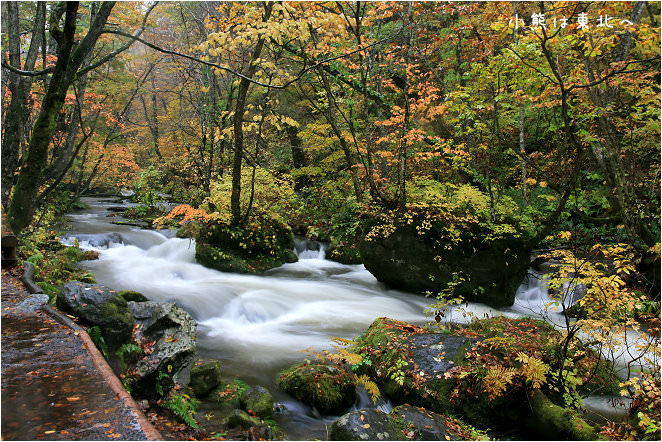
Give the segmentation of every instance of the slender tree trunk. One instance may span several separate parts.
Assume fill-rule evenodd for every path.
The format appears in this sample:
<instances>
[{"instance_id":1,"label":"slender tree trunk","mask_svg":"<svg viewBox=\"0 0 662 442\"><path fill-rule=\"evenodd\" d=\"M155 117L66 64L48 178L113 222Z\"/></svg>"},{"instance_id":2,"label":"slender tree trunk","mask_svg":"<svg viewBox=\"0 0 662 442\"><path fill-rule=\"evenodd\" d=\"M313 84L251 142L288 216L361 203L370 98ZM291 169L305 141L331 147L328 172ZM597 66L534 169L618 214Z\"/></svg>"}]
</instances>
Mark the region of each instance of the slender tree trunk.
<instances>
[{"instance_id":1,"label":"slender tree trunk","mask_svg":"<svg viewBox=\"0 0 662 442\"><path fill-rule=\"evenodd\" d=\"M529 197L527 179L527 167L525 162L524 157L526 153L525 149L524 116L524 104L520 102L519 109L519 147L521 155L520 162L521 167L522 183L522 188L523 196L528 206L529 203Z\"/></svg>"},{"instance_id":2,"label":"slender tree trunk","mask_svg":"<svg viewBox=\"0 0 662 442\"><path fill-rule=\"evenodd\" d=\"M241 192L241 180L243 149L243 121L250 82L245 78L241 78L239 85L237 97L233 124L234 132L234 153L232 173L232 181L231 204L232 224L239 225L242 221L240 200ZM264 37L260 36L253 51L250 62L244 73L246 77L251 78L255 73L257 69L256 61L260 57L264 44ZM273 3L264 3L263 23L269 20L273 7ZM247 215L244 219L248 219Z\"/></svg>"},{"instance_id":3,"label":"slender tree trunk","mask_svg":"<svg viewBox=\"0 0 662 442\"><path fill-rule=\"evenodd\" d=\"M11 101L3 117L3 126L4 132L2 142L2 174L1 181L2 193L1 200L3 206L7 206L14 181L14 177L19 161L21 146L25 141L25 133L26 123L30 114L28 107L28 97L33 81L33 77L23 77L10 72L4 74L9 78L8 87L11 93ZM20 60L19 19L18 2L7 2L7 34L9 41L9 62L13 67L21 68ZM46 6L45 2L38 2L36 14L32 33L30 46L22 70L33 70L39 53L39 48L42 44L43 30L45 26Z\"/></svg>"},{"instance_id":4,"label":"slender tree trunk","mask_svg":"<svg viewBox=\"0 0 662 442\"><path fill-rule=\"evenodd\" d=\"M407 200L406 187L407 165L408 148L407 143L407 134L409 130L410 111L409 94L409 90L410 80L408 71L411 55L410 53L413 42L413 36L412 3L408 1L405 16L405 27L408 28L407 46L405 54L405 69L404 102L404 106L405 112L399 152L398 187L398 204L400 211L405 212Z\"/></svg>"}]
</instances>

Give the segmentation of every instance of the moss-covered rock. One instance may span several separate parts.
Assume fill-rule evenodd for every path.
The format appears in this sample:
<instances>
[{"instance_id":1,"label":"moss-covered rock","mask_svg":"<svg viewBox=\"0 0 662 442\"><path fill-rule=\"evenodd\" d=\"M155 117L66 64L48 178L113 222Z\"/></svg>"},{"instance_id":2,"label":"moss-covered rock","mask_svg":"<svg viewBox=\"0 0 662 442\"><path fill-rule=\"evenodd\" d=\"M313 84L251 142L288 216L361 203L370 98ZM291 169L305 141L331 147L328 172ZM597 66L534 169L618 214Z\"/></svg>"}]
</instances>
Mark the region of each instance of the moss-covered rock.
<instances>
[{"instance_id":1,"label":"moss-covered rock","mask_svg":"<svg viewBox=\"0 0 662 442\"><path fill-rule=\"evenodd\" d=\"M149 301L149 299L139 292L130 290L125 290L118 292L119 293L117 294L128 302L132 301L135 302L145 302Z\"/></svg>"},{"instance_id":2,"label":"moss-covered rock","mask_svg":"<svg viewBox=\"0 0 662 442\"><path fill-rule=\"evenodd\" d=\"M342 416L332 424L329 434L330 440L343 440L347 441L354 440L358 441L365 440L407 440L399 427L389 415L375 409L369 409L367 410L360 410L348 413Z\"/></svg>"},{"instance_id":3,"label":"moss-covered rock","mask_svg":"<svg viewBox=\"0 0 662 442\"><path fill-rule=\"evenodd\" d=\"M379 280L394 288L419 293L440 293L446 291L454 283L454 295L463 297L467 300L486 304L495 307L509 306L513 304L516 291L528 271L530 259L530 251L525 241L515 234L489 240L486 232L474 232L470 235L463 233L460 239L449 239L447 231L453 228L440 221L432 224L422 213L408 218L396 219L390 224L375 223L372 230L360 244L360 255L367 270Z\"/></svg>"},{"instance_id":4,"label":"moss-covered rock","mask_svg":"<svg viewBox=\"0 0 662 442\"><path fill-rule=\"evenodd\" d=\"M256 385L244 391L240 399L241 407L248 412L262 418L268 418L273 416L273 397L265 388L259 385Z\"/></svg>"},{"instance_id":5,"label":"moss-covered rock","mask_svg":"<svg viewBox=\"0 0 662 442\"><path fill-rule=\"evenodd\" d=\"M85 323L99 327L106 344L110 349L114 349L130 339L133 326L133 318L126 301L113 290L95 284L72 281L65 284L57 298L57 307L82 319Z\"/></svg>"},{"instance_id":6,"label":"moss-covered rock","mask_svg":"<svg viewBox=\"0 0 662 442\"><path fill-rule=\"evenodd\" d=\"M363 367L381 386L383 392L397 403L408 403L424 407L443 413L454 411L454 402L451 397L451 392L456 382L443 376L446 371L463 363L465 353L472 343L470 338L439 333L429 333L425 329L387 318L378 318L358 340L358 352L364 355Z\"/></svg>"},{"instance_id":7,"label":"moss-covered rock","mask_svg":"<svg viewBox=\"0 0 662 442\"><path fill-rule=\"evenodd\" d=\"M281 221L263 214L258 216L245 226L234 226L226 222L212 221L201 227L196 237L196 260L203 265L220 271L238 273L260 273L283 264L298 261L294 252L294 238L291 228Z\"/></svg>"},{"instance_id":8,"label":"moss-covered rock","mask_svg":"<svg viewBox=\"0 0 662 442\"><path fill-rule=\"evenodd\" d=\"M301 401L314 407L323 415L334 414L347 408L355 402L356 396L356 390L353 376L340 367L328 365L303 363L292 366L281 373L279 384L285 391Z\"/></svg>"},{"instance_id":9,"label":"moss-covered rock","mask_svg":"<svg viewBox=\"0 0 662 442\"><path fill-rule=\"evenodd\" d=\"M197 397L201 397L205 396L220 385L221 381L221 375L220 362L216 360L195 364L191 370L189 385L192 389L195 396Z\"/></svg>"}]
</instances>

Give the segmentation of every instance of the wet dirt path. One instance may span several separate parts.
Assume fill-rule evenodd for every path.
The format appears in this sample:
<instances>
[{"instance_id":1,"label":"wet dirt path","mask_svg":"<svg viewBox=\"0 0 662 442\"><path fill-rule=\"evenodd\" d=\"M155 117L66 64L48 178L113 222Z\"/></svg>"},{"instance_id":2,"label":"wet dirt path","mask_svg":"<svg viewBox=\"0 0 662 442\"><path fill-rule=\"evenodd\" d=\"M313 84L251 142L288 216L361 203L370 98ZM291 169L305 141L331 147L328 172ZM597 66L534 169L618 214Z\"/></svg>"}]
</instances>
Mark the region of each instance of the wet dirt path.
<instances>
[{"instance_id":1,"label":"wet dirt path","mask_svg":"<svg viewBox=\"0 0 662 442\"><path fill-rule=\"evenodd\" d=\"M2 440L147 440L148 436L142 428L134 410L127 408L96 367L83 342L76 331L58 322L43 310L20 309L21 303L29 296L16 276L2 269L2 282L1 325L2 331L1 434Z\"/></svg>"}]
</instances>

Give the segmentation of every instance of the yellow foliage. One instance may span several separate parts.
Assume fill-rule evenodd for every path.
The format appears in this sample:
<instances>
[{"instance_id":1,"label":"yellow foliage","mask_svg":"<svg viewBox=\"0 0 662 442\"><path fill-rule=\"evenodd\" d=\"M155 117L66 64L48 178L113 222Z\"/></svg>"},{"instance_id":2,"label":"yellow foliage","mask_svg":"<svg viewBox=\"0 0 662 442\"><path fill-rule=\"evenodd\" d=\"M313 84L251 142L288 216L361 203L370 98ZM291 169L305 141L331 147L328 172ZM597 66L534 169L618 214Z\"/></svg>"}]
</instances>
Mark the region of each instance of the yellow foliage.
<instances>
[{"instance_id":1,"label":"yellow foliage","mask_svg":"<svg viewBox=\"0 0 662 442\"><path fill-rule=\"evenodd\" d=\"M549 366L540 359L530 356L522 352L519 352L516 359L523 364L521 369L524 376L527 381L531 382L533 388L536 389L541 387L546 381L546 376L549 370Z\"/></svg>"},{"instance_id":2,"label":"yellow foliage","mask_svg":"<svg viewBox=\"0 0 662 442\"><path fill-rule=\"evenodd\" d=\"M505 368L499 365L493 365L488 368L487 374L483 380L483 385L484 389L488 394L489 400L493 400L501 395L506 389L509 384L511 384L516 374L516 370L513 368Z\"/></svg>"}]
</instances>

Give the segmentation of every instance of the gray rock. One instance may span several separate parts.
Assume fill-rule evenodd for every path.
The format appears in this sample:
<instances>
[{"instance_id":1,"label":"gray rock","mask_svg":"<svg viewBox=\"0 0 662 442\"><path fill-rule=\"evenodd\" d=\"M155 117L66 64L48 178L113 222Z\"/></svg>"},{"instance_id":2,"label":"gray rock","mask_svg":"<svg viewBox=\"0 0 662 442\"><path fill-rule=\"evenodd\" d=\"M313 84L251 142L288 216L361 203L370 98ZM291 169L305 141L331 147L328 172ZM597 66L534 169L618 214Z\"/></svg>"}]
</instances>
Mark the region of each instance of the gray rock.
<instances>
[{"instance_id":1,"label":"gray rock","mask_svg":"<svg viewBox=\"0 0 662 442\"><path fill-rule=\"evenodd\" d=\"M133 326L133 318L126 301L114 291L97 284L86 283L72 281L65 284L57 299L57 307L80 318L87 323L99 327L106 343L111 348L118 346L130 339Z\"/></svg>"},{"instance_id":2,"label":"gray rock","mask_svg":"<svg viewBox=\"0 0 662 442\"><path fill-rule=\"evenodd\" d=\"M459 437L453 431L448 429L446 423L446 418L442 415L429 411L424 408L415 407L408 405L403 405L396 408L391 412L391 416L397 419L399 423L405 427L405 433L410 433L414 440L432 441L443 440L463 440Z\"/></svg>"},{"instance_id":3,"label":"gray rock","mask_svg":"<svg viewBox=\"0 0 662 442\"><path fill-rule=\"evenodd\" d=\"M16 306L17 310L28 313L33 312L40 309L49 302L49 296L45 294L41 293L37 293L28 296L27 298L22 301Z\"/></svg>"},{"instance_id":4,"label":"gray rock","mask_svg":"<svg viewBox=\"0 0 662 442\"><path fill-rule=\"evenodd\" d=\"M331 440L373 441L386 440L405 440L404 435L395 422L389 415L375 409L369 409L365 410L360 410L348 413L342 416L332 424L329 435Z\"/></svg>"},{"instance_id":5,"label":"gray rock","mask_svg":"<svg viewBox=\"0 0 662 442\"><path fill-rule=\"evenodd\" d=\"M447 426L447 418L443 415L431 412L423 408L414 407L409 405L403 405L396 408L389 414L373 409L359 410L345 414L332 424L330 434L330 440L355 440L359 441L398 440L463 440L453 429Z\"/></svg>"},{"instance_id":6,"label":"gray rock","mask_svg":"<svg viewBox=\"0 0 662 442\"><path fill-rule=\"evenodd\" d=\"M145 357L141 359L130 373L136 380L134 391L138 396L150 397L155 395L155 387L158 383L164 391L176 383L183 385L188 383L190 372L193 365L196 351L196 323L188 313L174 303L149 302L129 302L128 305L138 326L134 338L144 346L150 347Z\"/></svg>"},{"instance_id":7,"label":"gray rock","mask_svg":"<svg viewBox=\"0 0 662 442\"><path fill-rule=\"evenodd\" d=\"M205 396L221 384L221 378L220 361L209 361L193 366L191 371L189 385L192 389L196 397L201 397Z\"/></svg>"},{"instance_id":8,"label":"gray rock","mask_svg":"<svg viewBox=\"0 0 662 442\"><path fill-rule=\"evenodd\" d=\"M246 390L242 395L240 399L241 405L244 410L254 413L258 416L264 418L273 416L273 397L265 388L259 385L257 385Z\"/></svg>"}]
</instances>

